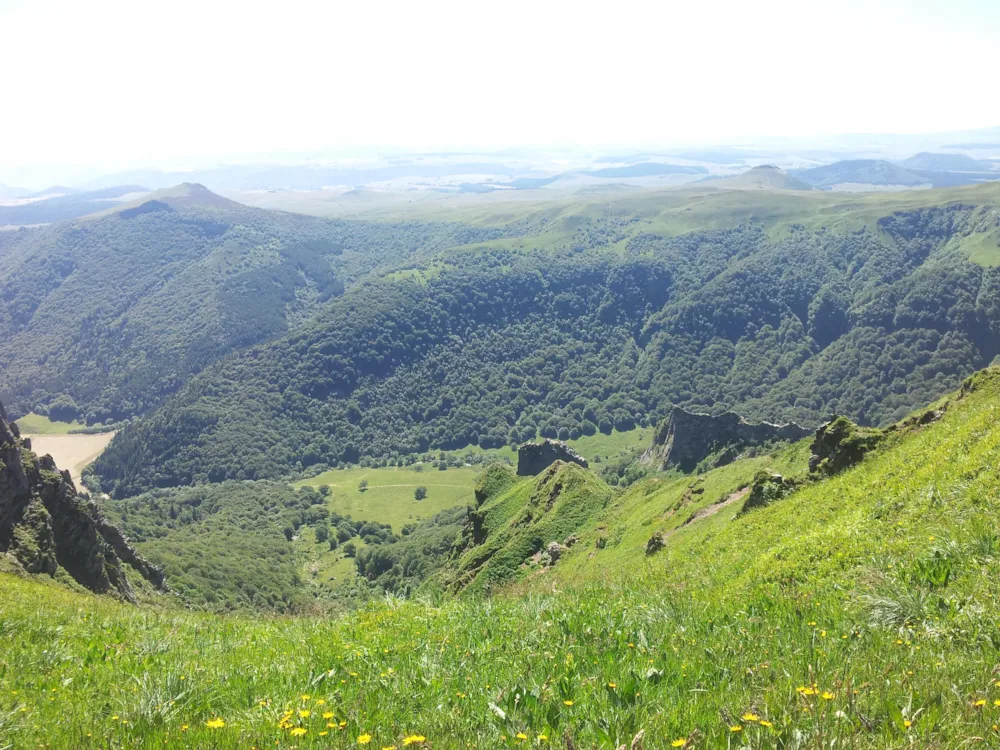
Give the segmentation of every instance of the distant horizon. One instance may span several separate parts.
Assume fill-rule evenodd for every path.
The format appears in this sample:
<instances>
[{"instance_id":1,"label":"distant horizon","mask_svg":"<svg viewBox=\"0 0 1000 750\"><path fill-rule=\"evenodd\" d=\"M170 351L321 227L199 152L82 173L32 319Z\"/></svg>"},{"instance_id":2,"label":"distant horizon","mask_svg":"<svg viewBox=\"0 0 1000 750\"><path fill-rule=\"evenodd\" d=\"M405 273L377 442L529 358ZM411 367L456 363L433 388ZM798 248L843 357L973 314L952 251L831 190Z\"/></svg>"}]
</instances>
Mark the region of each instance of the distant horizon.
<instances>
[{"instance_id":1,"label":"distant horizon","mask_svg":"<svg viewBox=\"0 0 1000 750\"><path fill-rule=\"evenodd\" d=\"M645 154L684 161L688 151L742 151L763 150L785 151L791 154L819 150L842 153L835 159L866 158L902 159L923 151L950 151L975 150L977 142L931 144L936 140L961 140L962 136L980 138L984 148L991 146L990 138L996 138L996 156L1000 158L1000 124L981 128L913 133L864 133L820 134L804 137L776 136L747 139L734 138L716 141L643 143L613 143L580 145L538 144L500 146L493 148L456 147L452 149L392 147L366 147L271 151L228 156L151 161L147 163L74 165L44 165L0 168L0 185L37 192L60 186L78 189L94 181L121 175L126 185L130 175L144 172L179 176L213 170L286 167L331 167L348 168L353 164L361 166L397 159L437 157L443 159L456 157L523 158L547 158L555 164L561 160L619 156L625 161ZM892 156L852 157L857 149L884 149L895 152Z\"/></svg>"}]
</instances>

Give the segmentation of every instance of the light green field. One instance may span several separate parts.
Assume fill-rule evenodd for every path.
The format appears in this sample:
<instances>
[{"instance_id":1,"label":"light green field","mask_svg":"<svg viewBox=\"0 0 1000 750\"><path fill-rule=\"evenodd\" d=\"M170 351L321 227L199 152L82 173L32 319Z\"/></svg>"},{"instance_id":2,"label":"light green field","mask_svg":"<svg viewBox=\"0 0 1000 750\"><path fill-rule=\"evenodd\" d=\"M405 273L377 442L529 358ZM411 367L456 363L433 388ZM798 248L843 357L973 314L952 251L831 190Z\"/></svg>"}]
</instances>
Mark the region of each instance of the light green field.
<instances>
[{"instance_id":1,"label":"light green field","mask_svg":"<svg viewBox=\"0 0 1000 750\"><path fill-rule=\"evenodd\" d=\"M54 435L68 434L70 430L86 427L83 423L51 421L48 417L33 413L29 414L15 421L23 435Z\"/></svg>"},{"instance_id":2,"label":"light green field","mask_svg":"<svg viewBox=\"0 0 1000 750\"><path fill-rule=\"evenodd\" d=\"M575 451L589 461L593 461L599 455L603 461L623 455L645 450L650 445L654 431L654 427L645 427L623 432L615 430L609 435L597 432L593 435L564 441ZM469 447L452 451L433 452L432 455L444 455L450 457L460 457L468 455L485 455L508 461L515 465L517 461L517 451L509 446L495 449L484 449L478 446ZM593 468L600 468L599 464Z\"/></svg>"},{"instance_id":3,"label":"light green field","mask_svg":"<svg viewBox=\"0 0 1000 750\"><path fill-rule=\"evenodd\" d=\"M296 487L329 485L332 489L328 502L331 511L360 520L370 520L390 524L397 534L404 525L428 518L443 510L473 502L473 489L479 469L475 467L450 468L443 472L426 465L421 473L411 468L358 468L328 471L313 478L295 483ZM414 500L414 491L419 485L427 488L427 497L421 501ZM364 493L357 491L361 479L368 480L368 488Z\"/></svg>"}]
</instances>

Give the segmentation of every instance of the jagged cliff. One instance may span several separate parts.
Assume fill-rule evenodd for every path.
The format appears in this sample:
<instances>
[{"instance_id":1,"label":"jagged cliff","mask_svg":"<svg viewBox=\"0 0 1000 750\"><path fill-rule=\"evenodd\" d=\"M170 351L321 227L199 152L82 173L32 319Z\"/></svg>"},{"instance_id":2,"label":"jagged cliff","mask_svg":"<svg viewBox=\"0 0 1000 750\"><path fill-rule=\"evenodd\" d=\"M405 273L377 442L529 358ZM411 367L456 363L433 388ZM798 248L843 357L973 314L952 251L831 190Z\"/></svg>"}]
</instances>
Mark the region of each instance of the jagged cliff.
<instances>
[{"instance_id":1,"label":"jagged cliff","mask_svg":"<svg viewBox=\"0 0 1000 750\"><path fill-rule=\"evenodd\" d=\"M715 465L722 465L733 460L747 448L774 441L798 440L812 434L811 430L792 423L777 425L764 422L752 424L737 414L731 412L716 416L689 412L679 407L674 407L671 413L658 427L651 446L642 456L642 462L653 465L660 470L677 467L684 471L691 471L701 462L714 454L719 454Z\"/></svg>"},{"instance_id":2,"label":"jagged cliff","mask_svg":"<svg viewBox=\"0 0 1000 750\"><path fill-rule=\"evenodd\" d=\"M589 467L587 460L575 452L564 442L550 439L546 439L539 443L530 442L522 444L518 449L518 460L517 475L522 476L536 476L546 469L556 461L575 463L585 468Z\"/></svg>"},{"instance_id":3,"label":"jagged cliff","mask_svg":"<svg viewBox=\"0 0 1000 750\"><path fill-rule=\"evenodd\" d=\"M31 450L30 441L21 438L16 424L9 423L4 408L0 403L0 551L9 567L29 573L55 576L63 570L82 586L99 593L111 593L132 602L136 598L125 574L125 564L130 565L155 587L162 588L164 584L162 572L139 555L128 543L118 529L106 521L90 500L77 494L68 472L59 472L50 456L37 457Z\"/></svg>"}]
</instances>

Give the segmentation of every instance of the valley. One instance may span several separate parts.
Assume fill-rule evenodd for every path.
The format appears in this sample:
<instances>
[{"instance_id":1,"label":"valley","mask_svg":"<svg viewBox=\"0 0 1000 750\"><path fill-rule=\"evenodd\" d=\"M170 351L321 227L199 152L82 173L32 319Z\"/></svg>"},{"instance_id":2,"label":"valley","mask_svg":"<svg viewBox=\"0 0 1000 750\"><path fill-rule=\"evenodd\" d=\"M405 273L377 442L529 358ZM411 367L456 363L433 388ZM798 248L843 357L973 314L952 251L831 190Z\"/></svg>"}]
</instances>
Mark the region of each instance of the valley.
<instances>
[{"instance_id":1,"label":"valley","mask_svg":"<svg viewBox=\"0 0 1000 750\"><path fill-rule=\"evenodd\" d=\"M0 240L0 398L13 417L0 466L0 542L0 629L13 646L0 659L0 741L70 747L418 746L713 747L934 747L946 738L996 737L996 595L1000 358L1000 183L866 195L810 189L803 176L763 165L744 174L679 188L603 187L522 197L482 195L373 203L363 216L324 218L243 206L197 184L166 188L101 212Z\"/></svg>"}]
</instances>

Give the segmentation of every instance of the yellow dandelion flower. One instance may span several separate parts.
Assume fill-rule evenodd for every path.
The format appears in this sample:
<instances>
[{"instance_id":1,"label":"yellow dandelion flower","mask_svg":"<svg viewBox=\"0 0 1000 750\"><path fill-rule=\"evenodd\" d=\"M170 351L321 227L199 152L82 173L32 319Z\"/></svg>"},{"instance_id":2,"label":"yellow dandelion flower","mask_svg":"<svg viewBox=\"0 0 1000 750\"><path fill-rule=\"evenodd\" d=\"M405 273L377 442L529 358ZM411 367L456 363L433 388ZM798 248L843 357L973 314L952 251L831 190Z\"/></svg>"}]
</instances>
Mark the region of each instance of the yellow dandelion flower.
<instances>
[{"instance_id":1,"label":"yellow dandelion flower","mask_svg":"<svg viewBox=\"0 0 1000 750\"><path fill-rule=\"evenodd\" d=\"M832 700L835 698L835 694L832 693L828 691L824 691L821 696L824 700Z\"/></svg>"},{"instance_id":2,"label":"yellow dandelion flower","mask_svg":"<svg viewBox=\"0 0 1000 750\"><path fill-rule=\"evenodd\" d=\"M392 746L386 746L381 749L383 750L397 750L396 746L394 745L390 745Z\"/></svg>"},{"instance_id":3,"label":"yellow dandelion flower","mask_svg":"<svg viewBox=\"0 0 1000 750\"><path fill-rule=\"evenodd\" d=\"M986 701L984 699L980 699L980 700L975 701L974 706L978 707L982 707L986 705Z\"/></svg>"},{"instance_id":4,"label":"yellow dandelion flower","mask_svg":"<svg viewBox=\"0 0 1000 750\"><path fill-rule=\"evenodd\" d=\"M755 714L749 712L742 715L742 719L747 722L755 722L759 721L759 717Z\"/></svg>"},{"instance_id":5,"label":"yellow dandelion flower","mask_svg":"<svg viewBox=\"0 0 1000 750\"><path fill-rule=\"evenodd\" d=\"M1000 699L994 701L994 706L999 707L1000 707Z\"/></svg>"},{"instance_id":6,"label":"yellow dandelion flower","mask_svg":"<svg viewBox=\"0 0 1000 750\"><path fill-rule=\"evenodd\" d=\"M422 743L426 741L426 737L421 735L411 735L404 738L403 745L406 746Z\"/></svg>"},{"instance_id":7,"label":"yellow dandelion flower","mask_svg":"<svg viewBox=\"0 0 1000 750\"><path fill-rule=\"evenodd\" d=\"M743 726L737 725L735 725L730 727L730 732L735 733L742 731Z\"/></svg>"},{"instance_id":8,"label":"yellow dandelion flower","mask_svg":"<svg viewBox=\"0 0 1000 750\"><path fill-rule=\"evenodd\" d=\"M290 735L296 737L304 736L307 733L307 729L300 727L296 727L291 730Z\"/></svg>"},{"instance_id":9,"label":"yellow dandelion flower","mask_svg":"<svg viewBox=\"0 0 1000 750\"><path fill-rule=\"evenodd\" d=\"M611 689L615 689L617 686L617 684L613 682L609 682L607 685L607 687Z\"/></svg>"},{"instance_id":10,"label":"yellow dandelion flower","mask_svg":"<svg viewBox=\"0 0 1000 750\"><path fill-rule=\"evenodd\" d=\"M909 729L912 725L912 721L910 720L904 720L903 723L905 728Z\"/></svg>"},{"instance_id":11,"label":"yellow dandelion flower","mask_svg":"<svg viewBox=\"0 0 1000 750\"><path fill-rule=\"evenodd\" d=\"M311 696L307 694L302 694L300 697L303 702L310 700Z\"/></svg>"},{"instance_id":12,"label":"yellow dandelion flower","mask_svg":"<svg viewBox=\"0 0 1000 750\"><path fill-rule=\"evenodd\" d=\"M181 730L182 732L186 732L189 728L189 725L186 724L181 726Z\"/></svg>"},{"instance_id":13,"label":"yellow dandelion flower","mask_svg":"<svg viewBox=\"0 0 1000 750\"><path fill-rule=\"evenodd\" d=\"M370 734L366 733L357 736L357 744L362 745L369 744L372 738Z\"/></svg>"},{"instance_id":14,"label":"yellow dandelion flower","mask_svg":"<svg viewBox=\"0 0 1000 750\"><path fill-rule=\"evenodd\" d=\"M537 738L538 741L544 742L548 740L548 736L544 734L539 734Z\"/></svg>"},{"instance_id":15,"label":"yellow dandelion flower","mask_svg":"<svg viewBox=\"0 0 1000 750\"><path fill-rule=\"evenodd\" d=\"M302 718L307 718L311 715L311 711L309 710L303 710L305 709L297 711L301 719Z\"/></svg>"},{"instance_id":16,"label":"yellow dandelion flower","mask_svg":"<svg viewBox=\"0 0 1000 750\"><path fill-rule=\"evenodd\" d=\"M224 728L225 724L224 720L220 718L212 719L206 722L206 727L213 729Z\"/></svg>"},{"instance_id":17,"label":"yellow dandelion flower","mask_svg":"<svg viewBox=\"0 0 1000 750\"><path fill-rule=\"evenodd\" d=\"M517 740L524 741L528 739L528 736L522 732L519 732L516 736Z\"/></svg>"},{"instance_id":18,"label":"yellow dandelion flower","mask_svg":"<svg viewBox=\"0 0 1000 750\"><path fill-rule=\"evenodd\" d=\"M333 718L335 713L331 712L325 712L322 714L322 718L328 720Z\"/></svg>"},{"instance_id":19,"label":"yellow dandelion flower","mask_svg":"<svg viewBox=\"0 0 1000 750\"><path fill-rule=\"evenodd\" d=\"M315 704L318 705L324 705L326 702L326 700L324 699L316 699Z\"/></svg>"},{"instance_id":20,"label":"yellow dandelion flower","mask_svg":"<svg viewBox=\"0 0 1000 750\"><path fill-rule=\"evenodd\" d=\"M683 747L687 744L687 740L684 738L679 738L672 741L671 746L675 748Z\"/></svg>"},{"instance_id":21,"label":"yellow dandelion flower","mask_svg":"<svg viewBox=\"0 0 1000 750\"><path fill-rule=\"evenodd\" d=\"M323 732L319 732L319 736L326 736L330 733L327 731L321 731Z\"/></svg>"}]
</instances>

